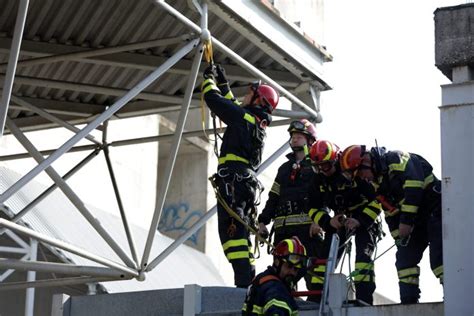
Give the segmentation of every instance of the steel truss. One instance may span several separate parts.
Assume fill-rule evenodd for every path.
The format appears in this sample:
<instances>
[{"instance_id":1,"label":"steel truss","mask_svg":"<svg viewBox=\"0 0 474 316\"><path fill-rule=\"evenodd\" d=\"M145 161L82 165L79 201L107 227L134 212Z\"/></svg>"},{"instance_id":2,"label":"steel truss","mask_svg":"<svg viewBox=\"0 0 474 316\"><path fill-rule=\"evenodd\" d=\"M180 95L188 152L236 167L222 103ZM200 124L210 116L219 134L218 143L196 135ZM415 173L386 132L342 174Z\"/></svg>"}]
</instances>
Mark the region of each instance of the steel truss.
<instances>
[{"instance_id":1,"label":"steel truss","mask_svg":"<svg viewBox=\"0 0 474 316\"><path fill-rule=\"evenodd\" d=\"M300 107L302 111L291 111L277 110L276 114L289 118L274 122L271 126L286 125L293 118L305 117L314 121L318 121L319 90L313 86L308 86L314 104L314 108L308 106L275 81L235 53L217 39L211 37L207 25L208 8L205 1L199 6L197 1L193 1L201 15L201 26L198 26L163 0L155 0L156 4L190 28L198 37L189 35L137 44L79 52L70 54L36 58L18 63L18 67L53 62L60 60L77 59L177 42L184 42L183 46L171 57L103 112L91 118L89 123L82 130L62 120L53 114L11 94L11 88L4 87L0 114L7 114L10 98L15 106L27 108L42 117L75 133L71 138L58 148L54 150L40 152L10 118L5 118L6 125L10 131L26 150L26 154L7 155L0 157L2 161L33 156L38 165L0 194L0 205L6 201L37 176L40 172L45 171L55 183L19 212L10 220L0 219L0 235L5 233L14 238L21 248L0 247L0 251L7 252L25 253L22 259L0 259L0 269L6 269L11 274L13 270L30 271L27 282L0 283L0 290L30 288L115 280L124 280L133 278L144 280L146 272L151 271L201 227L216 213L217 206L212 207L191 227L160 254L151 254L151 250L170 182L181 140L203 135L203 131L184 131L184 126L191 103L193 93L202 59L204 42L211 39L214 46L228 56L238 65L260 79L269 83L294 104ZM110 158L109 147L159 141L165 139L172 140L171 150L165 167L163 185L161 185L143 254L139 257L136 250L136 245L125 214ZM139 95L144 95L143 90L158 79L185 56L194 50L194 56L184 97L181 101L180 113L174 133L145 138L127 140L107 143L107 122L126 104ZM70 244L37 232L19 224L20 219L57 188L60 189L117 255L122 262L116 262ZM128 249L123 249L101 225L80 199L68 185L66 181L102 151L104 153L128 243ZM97 263L99 267L52 263L36 261L36 255L26 250L34 248L33 241L29 246L12 231L28 237L32 240L68 251ZM90 151L89 155L61 177L52 167L52 163L66 153L81 150ZM74 276L69 278L35 281L35 271L57 272ZM263 163L258 171L259 175L289 148L287 141ZM18 58L11 58L8 65L0 65L1 69L7 67L7 80L11 86ZM12 51L18 52L21 39L22 25L16 27ZM24 23L28 1L24 0L19 10L18 24ZM102 140L97 140L90 133L101 125L104 129ZM92 144L74 147L82 139L88 139ZM31 304L32 292L28 294L28 304ZM4 277L0 276L0 281L4 281L8 275Z\"/></svg>"}]
</instances>

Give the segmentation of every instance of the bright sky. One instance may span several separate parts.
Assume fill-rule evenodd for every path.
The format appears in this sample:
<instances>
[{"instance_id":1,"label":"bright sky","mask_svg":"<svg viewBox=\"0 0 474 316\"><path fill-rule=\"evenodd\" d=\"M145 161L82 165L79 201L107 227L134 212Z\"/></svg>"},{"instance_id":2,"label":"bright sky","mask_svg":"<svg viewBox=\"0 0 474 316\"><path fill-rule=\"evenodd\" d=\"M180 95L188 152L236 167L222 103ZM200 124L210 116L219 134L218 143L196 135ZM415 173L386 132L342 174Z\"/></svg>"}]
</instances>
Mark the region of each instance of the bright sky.
<instances>
[{"instance_id":1,"label":"bright sky","mask_svg":"<svg viewBox=\"0 0 474 316\"><path fill-rule=\"evenodd\" d=\"M334 91L322 93L322 113L324 122L318 126L320 138L332 140L342 148L352 144L365 144L373 146L376 137L379 144L391 149L398 149L418 153L433 164L437 176L441 176L440 149L440 132L439 109L441 102L441 85L449 82L434 65L434 12L436 8L454 5L463 4L465 0L382 1L370 0L354 1L330 0L325 2L326 16L325 45L334 58L333 62L324 65ZM394 263L395 249L376 261L377 291L398 301L398 287ZM442 299L442 288L429 269L428 253L425 252L421 273L422 301L434 301ZM379 245L379 253L391 246L391 237L387 236Z\"/></svg>"}]
</instances>

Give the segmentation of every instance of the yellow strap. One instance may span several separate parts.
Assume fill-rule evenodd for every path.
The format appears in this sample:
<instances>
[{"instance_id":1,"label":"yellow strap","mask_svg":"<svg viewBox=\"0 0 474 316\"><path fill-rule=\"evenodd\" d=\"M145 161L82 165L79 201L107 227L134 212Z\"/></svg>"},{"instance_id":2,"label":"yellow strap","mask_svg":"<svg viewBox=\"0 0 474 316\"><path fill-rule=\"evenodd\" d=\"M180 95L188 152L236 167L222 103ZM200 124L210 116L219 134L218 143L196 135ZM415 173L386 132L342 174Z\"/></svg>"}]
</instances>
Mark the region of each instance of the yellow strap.
<instances>
[{"instance_id":1,"label":"yellow strap","mask_svg":"<svg viewBox=\"0 0 474 316\"><path fill-rule=\"evenodd\" d=\"M203 45L203 56L207 63L212 64L214 63L213 58L213 54L212 41L210 37L209 40L206 40Z\"/></svg>"}]
</instances>

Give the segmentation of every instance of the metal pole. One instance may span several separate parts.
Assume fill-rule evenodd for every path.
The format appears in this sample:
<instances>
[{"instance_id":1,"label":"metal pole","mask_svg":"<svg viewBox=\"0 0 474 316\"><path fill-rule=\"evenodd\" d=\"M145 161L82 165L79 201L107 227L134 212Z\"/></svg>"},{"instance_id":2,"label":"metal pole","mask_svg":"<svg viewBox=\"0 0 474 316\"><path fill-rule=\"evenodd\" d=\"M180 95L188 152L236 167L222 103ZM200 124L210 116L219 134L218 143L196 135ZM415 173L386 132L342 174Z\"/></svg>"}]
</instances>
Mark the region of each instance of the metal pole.
<instances>
[{"instance_id":1,"label":"metal pole","mask_svg":"<svg viewBox=\"0 0 474 316\"><path fill-rule=\"evenodd\" d=\"M331 244L330 248L329 255L327 262L327 267L326 267L324 283L319 312L319 315L326 315L328 311L327 301L327 297L329 288L329 284L328 280L330 276L330 274L334 273L336 266L337 259L339 246L339 241L340 243L339 237L335 232L332 236Z\"/></svg>"},{"instance_id":2,"label":"metal pole","mask_svg":"<svg viewBox=\"0 0 474 316\"><path fill-rule=\"evenodd\" d=\"M248 62L218 40L212 36L212 43L219 49L225 53L230 57L238 64L245 69L257 77L268 83L278 90L282 94L291 101L313 116L314 118L318 118L318 113L311 108L293 95L279 84L255 67ZM163 0L155 0L155 3L159 5L183 23L198 33L202 33L202 29L177 10L168 4Z\"/></svg>"},{"instance_id":3,"label":"metal pole","mask_svg":"<svg viewBox=\"0 0 474 316\"><path fill-rule=\"evenodd\" d=\"M109 173L110 177L113 187L119 210L124 228L132 256L137 266L139 265L138 257L134 240L130 229L125 211L123 205L118 186L115 176L111 160L110 161L109 150L106 140L108 121L104 122L105 128L103 135L103 143L107 145L104 148L104 155Z\"/></svg>"},{"instance_id":4,"label":"metal pole","mask_svg":"<svg viewBox=\"0 0 474 316\"><path fill-rule=\"evenodd\" d=\"M12 100L19 105L23 106L31 110L41 116L51 121L56 123L61 126L75 133L79 133L80 129L60 119L44 110L39 108L28 102L18 97L14 96L11 96ZM102 144L94 138L95 137L89 134L85 138L98 145Z\"/></svg>"},{"instance_id":5,"label":"metal pole","mask_svg":"<svg viewBox=\"0 0 474 316\"><path fill-rule=\"evenodd\" d=\"M65 286L79 284L86 284L91 282L95 282L116 281L116 279L103 277L70 277L72 278L53 279L43 280L32 282L18 282L0 283L0 291L13 290L19 290L31 287L36 287L34 288L42 287Z\"/></svg>"},{"instance_id":6,"label":"metal pole","mask_svg":"<svg viewBox=\"0 0 474 316\"><path fill-rule=\"evenodd\" d=\"M7 161L19 159L31 158L31 155L28 153L22 153L18 154L14 154L10 155L0 156L0 161ZM81 146L73 147L68 151L68 153L92 150L96 149L98 147L95 145L85 145ZM48 156L55 152L55 150L44 150L39 153L43 156Z\"/></svg>"},{"instance_id":7,"label":"metal pole","mask_svg":"<svg viewBox=\"0 0 474 316\"><path fill-rule=\"evenodd\" d=\"M27 205L10 220L15 223L17 222L40 202L56 189L59 186L55 183L54 183L36 198ZM73 175L91 160L100 152L101 148L96 148L93 152L86 157L68 172L61 178L65 181ZM5 228L0 228L0 236L5 232Z\"/></svg>"},{"instance_id":8,"label":"metal pole","mask_svg":"<svg viewBox=\"0 0 474 316\"><path fill-rule=\"evenodd\" d=\"M140 144L159 141L169 140L173 138L174 133L167 134L163 134L155 136L114 141L107 145L110 147L116 147L130 145ZM0 156L0 161L6 161L18 159L31 158L30 153L21 153L10 155ZM188 131L182 133L183 137L188 138L190 137L203 136L204 131L208 135L213 132L213 129L207 129L205 130ZM77 152L89 150L96 148L96 146L90 145L81 146L73 147L67 152ZM283 119L281 120L273 121L270 127L274 127L286 125L295 119ZM52 154L55 150L44 150L39 152L44 156ZM223 127L221 128L217 128L217 133L224 133L227 128ZM306 116L298 116L298 118L303 118Z\"/></svg>"},{"instance_id":9,"label":"metal pole","mask_svg":"<svg viewBox=\"0 0 474 316\"><path fill-rule=\"evenodd\" d=\"M118 263L91 253L86 250L51 237L45 235L28 228L11 222L5 219L0 218L0 226L3 226L7 228L29 236L45 243L62 249L85 258L104 265L122 271L126 274L134 277L138 276L138 272L135 270Z\"/></svg>"},{"instance_id":10,"label":"metal pole","mask_svg":"<svg viewBox=\"0 0 474 316\"><path fill-rule=\"evenodd\" d=\"M147 265L146 271L150 271L160 263L178 247L182 244L193 234L203 226L217 211L217 204L208 211L196 222L185 232L168 246L163 252ZM274 152L267 160L262 163L260 167L257 171L257 175L259 175L280 156L288 149L289 143L286 141L283 145Z\"/></svg>"},{"instance_id":11,"label":"metal pole","mask_svg":"<svg viewBox=\"0 0 474 316\"><path fill-rule=\"evenodd\" d=\"M50 165L45 171L48 175L58 186L65 195L104 240L124 262L128 267L136 268L136 265L123 250L120 246L108 233L102 226L98 220L93 216L85 206L85 205L75 193L55 170ZM6 119L7 126L17 139L38 163L38 164L42 163L44 159L34 146L24 135L11 119Z\"/></svg>"},{"instance_id":12,"label":"metal pole","mask_svg":"<svg viewBox=\"0 0 474 316\"><path fill-rule=\"evenodd\" d=\"M115 103L86 126L78 133L71 138L41 163L20 179L3 193L0 196L0 203L4 202L21 188L31 181L38 174L43 171L78 142L104 121L109 118L131 100L152 83L194 48L200 40L196 39L185 45L181 49L144 79L136 86L119 99Z\"/></svg>"},{"instance_id":13,"label":"metal pole","mask_svg":"<svg viewBox=\"0 0 474 316\"><path fill-rule=\"evenodd\" d=\"M33 288L28 288L27 290L26 288L25 309L25 316L33 316L34 314L34 301L35 289ZM30 253L29 260L32 261L36 261L37 257L37 250L38 244L37 240L33 239L30 238ZM27 282L32 282L36 280L36 271L27 270Z\"/></svg>"},{"instance_id":14,"label":"metal pole","mask_svg":"<svg viewBox=\"0 0 474 316\"><path fill-rule=\"evenodd\" d=\"M16 271L13 269L9 269L0 275L0 284L12 274ZM22 260L27 260L29 256L29 253L27 253L21 258L19 259Z\"/></svg>"},{"instance_id":15,"label":"metal pole","mask_svg":"<svg viewBox=\"0 0 474 316\"><path fill-rule=\"evenodd\" d=\"M17 63L17 67L21 67L32 66L41 64L72 60L80 60L92 57L112 54L129 51L144 49L151 47L167 46L190 40L191 36L189 34L185 34L176 37L166 38L155 40L122 45L118 46L95 49L89 49L77 52L68 53L60 55L56 55L34 58L20 61ZM0 71L5 68L6 64L0 64Z\"/></svg>"},{"instance_id":16,"label":"metal pole","mask_svg":"<svg viewBox=\"0 0 474 316\"><path fill-rule=\"evenodd\" d=\"M6 72L6 75L3 87L2 98L0 102L0 139L3 134L4 129L5 125L5 120L7 116L9 103L15 75L17 62L18 60L23 33L28 8L29 0L21 0L19 4L17 16L15 24L15 28L13 36L12 46L10 51L8 64Z\"/></svg>"},{"instance_id":17,"label":"metal pole","mask_svg":"<svg viewBox=\"0 0 474 316\"><path fill-rule=\"evenodd\" d=\"M166 167L163 176L164 180L160 187L160 190L158 196L158 200L151 223L141 263L142 271L146 268L154 238L160 219L162 210L166 197L171 177L174 167L176 158L179 148L185 123L192 97L193 91L196 81L203 53L202 44L196 50L183 101L182 109L181 109L174 135L172 145L172 149L167 161Z\"/></svg>"},{"instance_id":18,"label":"metal pole","mask_svg":"<svg viewBox=\"0 0 474 316\"><path fill-rule=\"evenodd\" d=\"M109 277L121 279L125 277L124 273L115 269L93 266L78 266L70 264L46 262L35 261L35 258L28 261L9 259L0 258L0 267L3 269L13 269L23 271L32 271L52 273L68 274L86 276L92 276Z\"/></svg>"}]
</instances>

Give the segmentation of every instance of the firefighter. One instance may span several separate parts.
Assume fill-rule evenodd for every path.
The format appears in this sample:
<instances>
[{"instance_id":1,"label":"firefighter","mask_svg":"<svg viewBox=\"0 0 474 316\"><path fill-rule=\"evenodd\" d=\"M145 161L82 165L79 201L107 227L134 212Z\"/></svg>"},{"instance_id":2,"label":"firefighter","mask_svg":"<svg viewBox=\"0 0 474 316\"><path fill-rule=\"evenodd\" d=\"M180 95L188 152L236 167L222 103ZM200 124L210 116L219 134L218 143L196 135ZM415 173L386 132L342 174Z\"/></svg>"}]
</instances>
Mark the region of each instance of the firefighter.
<instances>
[{"instance_id":1,"label":"firefighter","mask_svg":"<svg viewBox=\"0 0 474 316\"><path fill-rule=\"evenodd\" d=\"M326 242L330 242L333 234L338 233L342 244L353 235L355 236L356 254L354 280L357 300L372 305L375 288L375 276L372 258L380 231L380 223L377 219L381 211L380 205L370 193L370 186L363 181L355 181L347 180L341 172L338 161L340 154L339 146L325 140L317 140L310 149L310 157L316 174L310 194L310 209L309 213L314 222L318 224L326 233ZM316 270L322 278L326 268L322 266ZM326 259L330 245L326 244ZM342 247L338 255L341 256L344 249ZM329 210L333 211L335 215L331 216Z\"/></svg>"},{"instance_id":2,"label":"firefighter","mask_svg":"<svg viewBox=\"0 0 474 316\"><path fill-rule=\"evenodd\" d=\"M231 209L242 219L248 222L253 208L259 183L256 177L255 172L260 165L262 152L266 135L266 127L270 125L272 119L271 114L278 104L279 96L271 86L259 82L250 85L249 90L243 101L244 106L240 106L239 102L235 99L231 91L223 68L219 65L208 67L204 72L204 80L202 86L202 93L207 106L228 126L223 136L219 155L217 172L214 177L220 195ZM234 282L237 287L248 287L255 273L254 261L248 231L243 224L233 218L219 202L218 205L218 231L224 252L234 271Z\"/></svg>"},{"instance_id":3,"label":"firefighter","mask_svg":"<svg viewBox=\"0 0 474 316\"><path fill-rule=\"evenodd\" d=\"M271 189L265 206L258 218L259 228L258 232L262 236L274 235L274 243L275 245L284 239L290 238L293 236L297 236L307 250L310 257L315 256L315 250L318 234L310 235L310 227L317 224L311 222L307 212L308 195L307 193L311 184L313 174L309 157L309 148L316 139L316 130L313 124L306 119L291 121L288 131L290 135L289 141L292 152L287 155L288 160L279 167L277 174ZM310 276L306 276L306 285L309 290L313 289ZM266 226L273 220L272 232L270 235ZM312 300L312 296L307 299Z\"/></svg>"},{"instance_id":4,"label":"firefighter","mask_svg":"<svg viewBox=\"0 0 474 316\"><path fill-rule=\"evenodd\" d=\"M420 296L419 281L420 269L418 265L422 258L424 250L429 246L430 250L430 263L433 272L443 285L442 225L441 210L441 183L433 173L433 169L429 162L419 155L400 151L386 151L384 147L375 147L368 150L364 145L354 145L346 148L342 154L340 162L342 168L348 176L362 179L372 184L378 200L382 201L386 221L391 233L397 244L396 263L399 280L400 299L402 304L417 303Z\"/></svg>"},{"instance_id":5,"label":"firefighter","mask_svg":"<svg viewBox=\"0 0 474 316\"><path fill-rule=\"evenodd\" d=\"M242 310L242 315L297 315L297 305L291 294L294 285L301 270L305 269L307 262L307 254L304 246L296 236L279 242L273 251L273 265L268 267L265 271L256 276L249 287Z\"/></svg>"}]
</instances>

